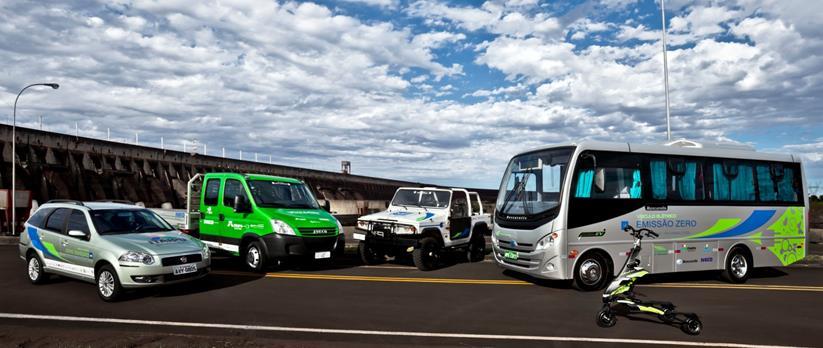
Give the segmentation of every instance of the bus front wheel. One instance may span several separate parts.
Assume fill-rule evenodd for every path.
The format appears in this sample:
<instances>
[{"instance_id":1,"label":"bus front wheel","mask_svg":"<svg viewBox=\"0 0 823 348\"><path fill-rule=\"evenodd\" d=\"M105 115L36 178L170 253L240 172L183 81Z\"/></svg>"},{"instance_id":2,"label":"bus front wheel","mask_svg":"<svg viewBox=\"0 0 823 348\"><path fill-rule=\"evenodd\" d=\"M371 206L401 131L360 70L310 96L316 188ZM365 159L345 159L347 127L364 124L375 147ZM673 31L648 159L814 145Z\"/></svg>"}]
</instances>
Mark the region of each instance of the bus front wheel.
<instances>
[{"instance_id":1,"label":"bus front wheel","mask_svg":"<svg viewBox=\"0 0 823 348\"><path fill-rule=\"evenodd\" d=\"M603 256L599 253L594 252L585 254L580 258L574 269L573 284L574 288L581 291L592 291L602 289L607 283L610 270L608 264Z\"/></svg>"}]
</instances>

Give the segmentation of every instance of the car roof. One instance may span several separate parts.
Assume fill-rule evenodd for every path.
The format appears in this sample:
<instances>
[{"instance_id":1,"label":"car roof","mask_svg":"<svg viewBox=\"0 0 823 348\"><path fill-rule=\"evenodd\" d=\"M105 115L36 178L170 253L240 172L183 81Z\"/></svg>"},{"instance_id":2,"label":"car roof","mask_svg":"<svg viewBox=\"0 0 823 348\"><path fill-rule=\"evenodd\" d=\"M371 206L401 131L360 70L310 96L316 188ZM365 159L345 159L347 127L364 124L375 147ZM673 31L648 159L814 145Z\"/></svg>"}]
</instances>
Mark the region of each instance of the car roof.
<instances>
[{"instance_id":1,"label":"car roof","mask_svg":"<svg viewBox=\"0 0 823 348\"><path fill-rule=\"evenodd\" d=\"M136 205L113 202L84 202L76 201L70 202L48 202L40 205L40 208L70 208L90 211L91 210L101 210L124 209L146 209Z\"/></svg>"}]
</instances>

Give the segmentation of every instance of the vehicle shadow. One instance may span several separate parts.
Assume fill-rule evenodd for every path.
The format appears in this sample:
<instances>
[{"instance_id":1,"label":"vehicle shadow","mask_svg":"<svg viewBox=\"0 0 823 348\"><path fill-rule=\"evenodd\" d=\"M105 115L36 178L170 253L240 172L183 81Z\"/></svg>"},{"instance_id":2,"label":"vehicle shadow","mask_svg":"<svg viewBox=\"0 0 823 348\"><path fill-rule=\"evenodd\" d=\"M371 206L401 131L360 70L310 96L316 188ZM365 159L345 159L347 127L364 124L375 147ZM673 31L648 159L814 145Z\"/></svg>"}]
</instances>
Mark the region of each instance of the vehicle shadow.
<instances>
[{"instance_id":1,"label":"vehicle shadow","mask_svg":"<svg viewBox=\"0 0 823 348\"><path fill-rule=\"evenodd\" d=\"M651 274L638 280L638 284L673 283L680 283L697 282L712 281L725 282L721 277L721 272L716 270L698 271L677 273L657 274ZM764 267L766 268L755 268L752 272L750 279L758 279L781 278L789 274L776 268Z\"/></svg>"},{"instance_id":2,"label":"vehicle shadow","mask_svg":"<svg viewBox=\"0 0 823 348\"><path fill-rule=\"evenodd\" d=\"M532 283L539 286L554 288L559 289L572 289L571 281L565 280L555 280L541 279L537 278L524 274L509 270L504 270L503 274L507 276L515 279Z\"/></svg>"}]
</instances>

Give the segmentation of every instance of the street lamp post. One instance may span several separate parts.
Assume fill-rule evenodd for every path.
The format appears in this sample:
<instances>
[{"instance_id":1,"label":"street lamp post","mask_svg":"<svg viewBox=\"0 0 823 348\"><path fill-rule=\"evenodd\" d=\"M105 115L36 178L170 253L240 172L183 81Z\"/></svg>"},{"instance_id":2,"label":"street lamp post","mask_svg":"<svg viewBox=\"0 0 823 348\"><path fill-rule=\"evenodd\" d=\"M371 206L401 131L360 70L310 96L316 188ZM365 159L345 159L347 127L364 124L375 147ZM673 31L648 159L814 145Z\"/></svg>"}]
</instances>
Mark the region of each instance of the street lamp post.
<instances>
[{"instance_id":1,"label":"street lamp post","mask_svg":"<svg viewBox=\"0 0 823 348\"><path fill-rule=\"evenodd\" d=\"M12 137L12 178L11 201L12 214L10 229L12 234L16 234L16 166L16 108L18 100L24 91L31 87L38 86L46 86L55 89L59 89L59 84L55 83L38 83L34 84L31 84L23 88L18 94L15 100L13 108Z\"/></svg>"}]
</instances>

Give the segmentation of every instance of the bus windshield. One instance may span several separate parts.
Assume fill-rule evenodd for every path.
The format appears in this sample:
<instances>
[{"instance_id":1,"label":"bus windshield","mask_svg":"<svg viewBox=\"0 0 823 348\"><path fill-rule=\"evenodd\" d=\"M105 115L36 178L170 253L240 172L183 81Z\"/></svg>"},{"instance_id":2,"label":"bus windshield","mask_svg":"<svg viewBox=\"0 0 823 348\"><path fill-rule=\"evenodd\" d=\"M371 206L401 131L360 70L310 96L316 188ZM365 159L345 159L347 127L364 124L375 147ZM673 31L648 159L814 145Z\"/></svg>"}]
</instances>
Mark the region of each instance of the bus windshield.
<instances>
[{"instance_id":1,"label":"bus windshield","mask_svg":"<svg viewBox=\"0 0 823 348\"><path fill-rule=\"evenodd\" d=\"M529 153L517 156L512 159L503 177L496 205L497 211L503 214L518 215L534 215L539 214L559 206L561 190L571 155L573 150L569 148L552 149Z\"/></svg>"},{"instance_id":2,"label":"bus windshield","mask_svg":"<svg viewBox=\"0 0 823 348\"><path fill-rule=\"evenodd\" d=\"M259 207L284 208L309 209L318 209L319 207L314 197L305 185L301 183L296 183L260 180L249 180L248 182L250 191L255 202Z\"/></svg>"},{"instance_id":3,"label":"bus windshield","mask_svg":"<svg viewBox=\"0 0 823 348\"><path fill-rule=\"evenodd\" d=\"M451 192L438 190L422 190L402 189L397 191L391 203L394 206L402 206L406 207L411 206L430 208L446 208L449 204L451 196Z\"/></svg>"}]
</instances>

